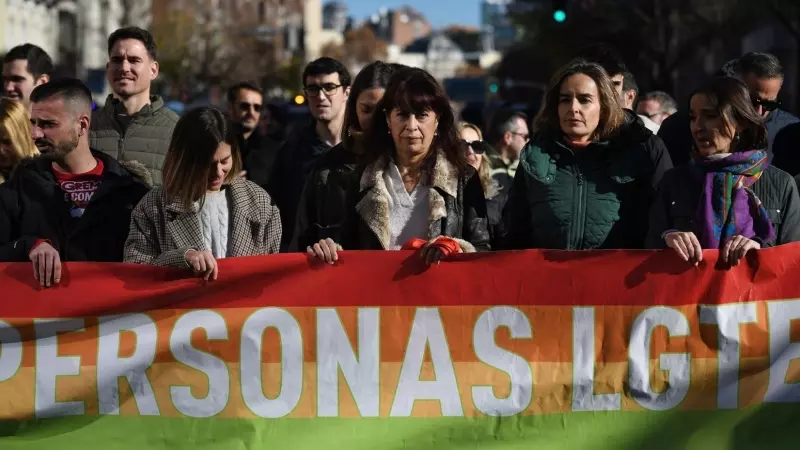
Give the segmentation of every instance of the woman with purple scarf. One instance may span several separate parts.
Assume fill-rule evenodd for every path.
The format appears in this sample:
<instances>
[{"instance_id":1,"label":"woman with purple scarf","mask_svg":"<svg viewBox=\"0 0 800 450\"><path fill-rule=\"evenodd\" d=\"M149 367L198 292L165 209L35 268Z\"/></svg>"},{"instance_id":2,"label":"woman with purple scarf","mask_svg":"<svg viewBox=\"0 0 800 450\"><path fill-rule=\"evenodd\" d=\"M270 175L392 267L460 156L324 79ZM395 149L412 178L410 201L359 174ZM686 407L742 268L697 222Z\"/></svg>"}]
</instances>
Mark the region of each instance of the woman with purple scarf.
<instances>
[{"instance_id":1,"label":"woman with purple scarf","mask_svg":"<svg viewBox=\"0 0 800 450\"><path fill-rule=\"evenodd\" d=\"M774 167L768 167L766 151L767 134L763 119L755 110L745 85L734 78L719 76L694 92L690 100L690 126L694 143L692 163L667 171L660 185L656 201L651 210L647 243L649 248L672 248L686 261L696 265L703 259L703 249L721 250L721 261L735 267L748 251L800 240L800 202L796 183L790 175Z\"/></svg>"}]
</instances>

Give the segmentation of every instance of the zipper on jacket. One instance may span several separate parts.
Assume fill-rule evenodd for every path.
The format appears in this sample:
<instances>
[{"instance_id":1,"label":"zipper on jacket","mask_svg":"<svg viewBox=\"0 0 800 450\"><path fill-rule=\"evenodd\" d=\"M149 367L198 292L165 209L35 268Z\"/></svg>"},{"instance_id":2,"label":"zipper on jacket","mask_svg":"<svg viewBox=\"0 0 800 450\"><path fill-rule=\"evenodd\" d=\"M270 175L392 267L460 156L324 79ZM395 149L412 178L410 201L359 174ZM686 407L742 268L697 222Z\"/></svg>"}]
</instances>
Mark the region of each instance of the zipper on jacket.
<instances>
[{"instance_id":1,"label":"zipper on jacket","mask_svg":"<svg viewBox=\"0 0 800 450\"><path fill-rule=\"evenodd\" d=\"M587 201L588 184L585 180L584 176L579 168L577 182L579 190L579 199L578 203L579 209L579 216L580 224L576 249L583 249L586 223L586 205Z\"/></svg>"},{"instance_id":2,"label":"zipper on jacket","mask_svg":"<svg viewBox=\"0 0 800 450\"><path fill-rule=\"evenodd\" d=\"M584 200L584 184L585 184L583 175L577 164L574 164L573 167L576 183L574 188L576 197L573 220L573 237L570 243L570 250L580 249L582 244L585 225Z\"/></svg>"}]
</instances>

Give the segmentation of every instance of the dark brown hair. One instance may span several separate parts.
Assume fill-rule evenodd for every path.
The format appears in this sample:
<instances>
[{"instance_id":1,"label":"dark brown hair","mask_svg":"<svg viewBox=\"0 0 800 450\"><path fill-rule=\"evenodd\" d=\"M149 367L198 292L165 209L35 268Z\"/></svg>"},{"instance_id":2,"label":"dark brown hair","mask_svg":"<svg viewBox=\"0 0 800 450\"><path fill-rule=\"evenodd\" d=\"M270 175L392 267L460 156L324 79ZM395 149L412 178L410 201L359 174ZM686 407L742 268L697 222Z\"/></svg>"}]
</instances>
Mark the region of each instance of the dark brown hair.
<instances>
[{"instance_id":1,"label":"dark brown hair","mask_svg":"<svg viewBox=\"0 0 800 450\"><path fill-rule=\"evenodd\" d=\"M699 94L705 95L714 106L727 127L732 126L738 129L739 137L736 147L730 151L747 151L755 149L765 149L767 145L767 131L763 119L756 111L753 106L748 89L742 81L729 77L714 77L693 92L690 99Z\"/></svg>"},{"instance_id":2,"label":"dark brown hair","mask_svg":"<svg viewBox=\"0 0 800 450\"><path fill-rule=\"evenodd\" d=\"M428 158L435 159L437 150L442 150L448 160L462 174L466 173L468 166L464 153L461 147L455 117L450 102L443 89L435 79L427 71L417 68L402 68L392 75L383 98L377 108L384 114L376 113L364 141L365 161L370 164L383 156L393 156L396 149L387 123L387 117L395 109L418 115L430 110L438 116L437 136L433 138Z\"/></svg>"},{"instance_id":3,"label":"dark brown hair","mask_svg":"<svg viewBox=\"0 0 800 450\"><path fill-rule=\"evenodd\" d=\"M375 61L362 69L355 78L351 87L351 91L346 106L345 113L345 117L342 128L342 144L345 149L349 150L353 150L355 145L357 136L363 137L365 130L361 130L358 119L357 110L358 97L366 90L377 88L385 89L395 68L381 61ZM380 110L376 109L376 113Z\"/></svg>"},{"instance_id":4,"label":"dark brown hair","mask_svg":"<svg viewBox=\"0 0 800 450\"><path fill-rule=\"evenodd\" d=\"M182 116L175 127L163 166L163 186L167 202L179 201L183 208L190 210L193 203L204 198L212 168L213 157L220 145L227 142L232 148L232 167L223 183L228 184L236 178L241 171L242 163L234 130L222 112L212 107L199 107Z\"/></svg>"},{"instance_id":5,"label":"dark brown hair","mask_svg":"<svg viewBox=\"0 0 800 450\"><path fill-rule=\"evenodd\" d=\"M619 102L617 95L610 78L603 68L599 64L580 59L572 61L558 70L551 80L541 109L534 121L534 132L548 134L562 134L558 109L560 98L560 89L566 79L575 75L582 74L592 78L598 87L601 110L599 123L592 138L602 140L607 139L615 135L625 122L626 115Z\"/></svg>"}]
</instances>

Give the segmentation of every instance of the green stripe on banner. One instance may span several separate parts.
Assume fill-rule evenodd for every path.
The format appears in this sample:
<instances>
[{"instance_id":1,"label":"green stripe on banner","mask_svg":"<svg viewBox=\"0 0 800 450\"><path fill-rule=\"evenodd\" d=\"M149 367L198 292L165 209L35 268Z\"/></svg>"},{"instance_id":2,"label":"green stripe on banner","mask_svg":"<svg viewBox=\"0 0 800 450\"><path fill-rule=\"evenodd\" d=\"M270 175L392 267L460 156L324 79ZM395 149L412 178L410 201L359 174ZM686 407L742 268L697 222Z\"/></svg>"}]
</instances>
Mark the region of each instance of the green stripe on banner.
<instances>
[{"instance_id":1,"label":"green stripe on banner","mask_svg":"<svg viewBox=\"0 0 800 450\"><path fill-rule=\"evenodd\" d=\"M184 449L325 449L437 450L450 449L558 449L677 450L757 450L799 449L800 404L769 404L742 410L722 411L622 412L592 412L501 418L308 419L253 420L231 419L183 419L152 417L78 417L19 422L0 422L0 446L3 450L32 449L87 450L92 449L173 450Z\"/></svg>"}]
</instances>

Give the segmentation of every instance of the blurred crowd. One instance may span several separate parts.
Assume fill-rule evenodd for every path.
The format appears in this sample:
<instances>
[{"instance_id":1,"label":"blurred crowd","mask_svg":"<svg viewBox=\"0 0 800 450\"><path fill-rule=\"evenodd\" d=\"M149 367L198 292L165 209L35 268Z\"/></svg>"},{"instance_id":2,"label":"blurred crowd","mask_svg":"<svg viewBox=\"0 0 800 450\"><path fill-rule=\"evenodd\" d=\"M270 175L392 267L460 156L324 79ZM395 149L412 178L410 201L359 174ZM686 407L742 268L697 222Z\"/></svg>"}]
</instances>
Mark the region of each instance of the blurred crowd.
<instances>
[{"instance_id":1,"label":"blurred crowd","mask_svg":"<svg viewBox=\"0 0 800 450\"><path fill-rule=\"evenodd\" d=\"M799 120L781 108L779 97L784 72L777 57L752 52L726 64L716 75L697 87L684 108L663 91L640 93L634 77L611 48L591 48L555 73L536 115L500 107L473 124L456 115L442 86L425 70L375 61L354 76L336 59L321 58L306 65L302 78L308 115L291 122L266 105L262 88L257 83L233 80L227 95L227 111L205 105L178 116L150 88L159 73L157 45L148 31L133 27L117 30L108 37L107 80L113 92L101 106L94 109L91 93L81 80L51 77L53 66L48 54L30 43L10 50L3 60L3 96L0 115L0 261L30 261L33 277L45 288L61 282L63 261L120 262L181 267L210 281L220 276L217 262L224 258L302 251L322 263L337 264L341 250L414 250L426 264L439 264L455 254L512 249L670 249L688 264L701 265L705 250L720 250L722 265L735 266L751 251L800 240L800 200L794 177L800 174L800 159L795 155Z\"/></svg>"}]
</instances>

